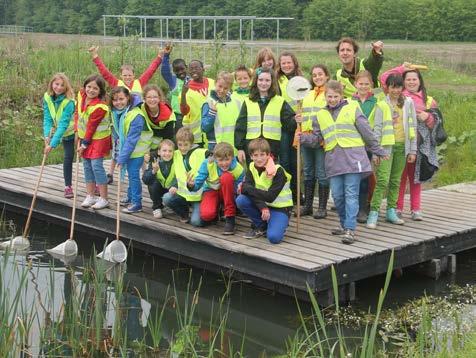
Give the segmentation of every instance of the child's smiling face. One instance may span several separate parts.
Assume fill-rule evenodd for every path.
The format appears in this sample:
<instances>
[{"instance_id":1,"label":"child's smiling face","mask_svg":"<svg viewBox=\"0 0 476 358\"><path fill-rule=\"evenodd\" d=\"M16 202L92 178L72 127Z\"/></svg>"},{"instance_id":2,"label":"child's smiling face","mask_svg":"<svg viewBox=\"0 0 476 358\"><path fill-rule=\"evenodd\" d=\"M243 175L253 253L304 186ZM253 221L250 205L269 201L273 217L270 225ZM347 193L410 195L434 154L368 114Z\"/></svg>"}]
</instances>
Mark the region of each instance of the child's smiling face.
<instances>
[{"instance_id":1,"label":"child's smiling face","mask_svg":"<svg viewBox=\"0 0 476 358\"><path fill-rule=\"evenodd\" d=\"M115 94L112 100L113 107L119 110L121 110L127 107L129 101L129 97L127 96L122 92L119 92Z\"/></svg>"},{"instance_id":2,"label":"child's smiling face","mask_svg":"<svg viewBox=\"0 0 476 358\"><path fill-rule=\"evenodd\" d=\"M329 78L326 74L322 69L322 68L317 67L312 70L312 80L315 86L317 87L321 87L325 85L325 84L329 79Z\"/></svg>"},{"instance_id":3,"label":"child's smiling face","mask_svg":"<svg viewBox=\"0 0 476 358\"><path fill-rule=\"evenodd\" d=\"M93 99L98 97L100 92L100 88L99 87L95 81L90 81L92 82L87 83L85 87L85 92L88 99Z\"/></svg>"},{"instance_id":4,"label":"child's smiling face","mask_svg":"<svg viewBox=\"0 0 476 358\"><path fill-rule=\"evenodd\" d=\"M64 82L61 78L57 78L57 79L53 81L52 86L53 91L56 96L57 96L61 95L65 93L65 87Z\"/></svg>"},{"instance_id":5,"label":"child's smiling face","mask_svg":"<svg viewBox=\"0 0 476 358\"><path fill-rule=\"evenodd\" d=\"M228 171L230 167L232 160L232 158L218 158L216 159L217 165L222 171Z\"/></svg>"},{"instance_id":6,"label":"child's smiling face","mask_svg":"<svg viewBox=\"0 0 476 358\"><path fill-rule=\"evenodd\" d=\"M182 155L184 155L188 153L188 152L192 147L193 143L189 142L190 141L178 140L177 142L177 146Z\"/></svg>"},{"instance_id":7,"label":"child's smiling face","mask_svg":"<svg viewBox=\"0 0 476 358\"><path fill-rule=\"evenodd\" d=\"M162 160L166 161L170 161L172 159L174 150L172 146L166 144L162 144L159 149L158 154Z\"/></svg>"},{"instance_id":8,"label":"child's smiling face","mask_svg":"<svg viewBox=\"0 0 476 358\"><path fill-rule=\"evenodd\" d=\"M257 151L252 152L250 156L255 165L255 167L262 168L266 165L270 156L270 154L262 151L257 150Z\"/></svg>"},{"instance_id":9,"label":"child's smiling face","mask_svg":"<svg viewBox=\"0 0 476 358\"><path fill-rule=\"evenodd\" d=\"M131 85L135 78L133 71L132 71L128 69L123 69L121 73L121 78L126 85L129 86Z\"/></svg>"},{"instance_id":10,"label":"child's smiling face","mask_svg":"<svg viewBox=\"0 0 476 358\"><path fill-rule=\"evenodd\" d=\"M222 79L218 79L215 84L215 91L217 95L220 99L224 99L230 90L230 87L227 82Z\"/></svg>"},{"instance_id":11,"label":"child's smiling face","mask_svg":"<svg viewBox=\"0 0 476 358\"><path fill-rule=\"evenodd\" d=\"M235 72L235 79L239 87L240 88L245 89L249 88L250 78L247 71L237 71L239 72Z\"/></svg>"}]
</instances>

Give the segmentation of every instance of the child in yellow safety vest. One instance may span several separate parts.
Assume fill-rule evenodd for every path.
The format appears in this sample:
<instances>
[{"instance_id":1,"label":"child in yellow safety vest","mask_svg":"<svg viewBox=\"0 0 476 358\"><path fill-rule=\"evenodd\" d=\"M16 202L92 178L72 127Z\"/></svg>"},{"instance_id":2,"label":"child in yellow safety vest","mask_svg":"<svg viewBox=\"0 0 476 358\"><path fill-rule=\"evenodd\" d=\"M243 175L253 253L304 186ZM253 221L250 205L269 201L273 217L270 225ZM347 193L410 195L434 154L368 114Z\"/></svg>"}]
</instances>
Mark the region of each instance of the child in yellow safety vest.
<instances>
[{"instance_id":1,"label":"child in yellow safety vest","mask_svg":"<svg viewBox=\"0 0 476 358\"><path fill-rule=\"evenodd\" d=\"M249 217L252 221L251 230L244 237L248 239L253 239L265 235L271 243L276 244L282 241L286 230L288 226L290 214L293 206L291 189L290 188L290 175L279 165L274 164L271 154L270 146L266 139L262 138L251 140L248 147L252 161L249 166L246 176L241 187L240 194L236 200L236 204L243 214Z\"/></svg>"},{"instance_id":2,"label":"child in yellow safety vest","mask_svg":"<svg viewBox=\"0 0 476 358\"><path fill-rule=\"evenodd\" d=\"M163 217L163 196L168 192L175 195L177 188L177 181L175 177L175 171L173 159L175 145L170 139L164 139L160 142L156 156L153 153L144 155L144 161L147 165L147 169L143 171L142 181L147 185L152 202L152 214L155 218L159 219Z\"/></svg>"},{"instance_id":3,"label":"child in yellow safety vest","mask_svg":"<svg viewBox=\"0 0 476 358\"><path fill-rule=\"evenodd\" d=\"M164 205L172 209L175 213L179 215L181 222L189 222L194 226L202 226L203 223L200 217L200 203L202 196L203 188L193 192L194 184L194 180L198 172L200 166L207 155L208 151L194 144L194 137L192 132L189 128L183 127L177 131L176 140L178 149L174 153L173 159L175 175L177 182L177 187L172 187L163 197L163 201ZM191 216L189 214L189 205L193 206Z\"/></svg>"},{"instance_id":4,"label":"child in yellow safety vest","mask_svg":"<svg viewBox=\"0 0 476 358\"><path fill-rule=\"evenodd\" d=\"M47 154L53 149L58 147L61 141L64 150L63 173L65 185L64 194L65 198L73 198L72 179L72 166L74 155L74 116L75 106L73 89L67 76L62 73L58 73L53 76L43 97L43 129L45 144L44 153Z\"/></svg>"},{"instance_id":5,"label":"child in yellow safety vest","mask_svg":"<svg viewBox=\"0 0 476 358\"><path fill-rule=\"evenodd\" d=\"M387 203L386 220L394 224L404 224L403 220L397 214L396 210L401 178L406 163L414 163L416 159L417 147L416 125L417 121L415 107L412 99L401 94L404 87L402 75L392 74L386 78L386 84L388 94L384 100L377 103L373 115L369 118L371 126L377 139L380 143L390 154L390 160L381 162L377 160L376 171L377 180L367 221L367 228L376 228L381 202L386 191L387 193Z\"/></svg>"},{"instance_id":6,"label":"child in yellow safety vest","mask_svg":"<svg viewBox=\"0 0 476 358\"><path fill-rule=\"evenodd\" d=\"M150 144L151 146L152 131L140 108L142 102L139 96L131 94L127 88L123 87L114 87L111 92L111 114L115 130L118 135L118 155L116 161L121 173L119 180L121 180L124 173L127 171L129 184L127 191L127 196L121 200L121 204L126 206L122 211L130 214L142 211L142 190L140 178L140 172L144 159L144 155L149 152Z\"/></svg>"},{"instance_id":7,"label":"child in yellow safety vest","mask_svg":"<svg viewBox=\"0 0 476 358\"><path fill-rule=\"evenodd\" d=\"M236 99L241 103L243 103L245 99L249 97L251 80L251 70L244 65L239 65L234 72L234 79L236 84L236 88L234 88L231 95L232 99ZM240 107L241 109L241 104Z\"/></svg>"},{"instance_id":8,"label":"child in yellow safety vest","mask_svg":"<svg viewBox=\"0 0 476 358\"><path fill-rule=\"evenodd\" d=\"M208 149L212 151L217 143L225 142L234 147L234 134L236 121L240 112L241 102L237 99L232 99L230 91L233 81L233 77L231 73L222 71L218 75L215 82L215 89L211 91L202 107L201 114L201 130L206 136L208 144Z\"/></svg>"},{"instance_id":9,"label":"child in yellow safety vest","mask_svg":"<svg viewBox=\"0 0 476 358\"><path fill-rule=\"evenodd\" d=\"M330 181L330 187L339 217L341 226L337 230L332 230L332 234L342 236L342 242L346 244L352 244L355 240L356 217L358 212L358 196L361 177L372 172L371 166L365 148L365 144L377 156L388 160L388 154L379 144L374 136L366 118L362 113L357 103L343 99L343 89L342 84L334 80L330 80L326 86L326 107L316 112L316 119L313 123L313 134L304 133L300 135L301 142L324 142L326 174ZM297 115L296 120L300 121L302 116Z\"/></svg>"},{"instance_id":10,"label":"child in yellow safety vest","mask_svg":"<svg viewBox=\"0 0 476 358\"><path fill-rule=\"evenodd\" d=\"M109 154L111 147L111 125L108 105L104 100L106 93L104 79L98 75L92 75L87 78L78 94L75 116L75 124L80 142L78 150L79 155L83 158L84 174L85 178L87 195L81 206L86 208L90 207L97 210L109 206L107 191L107 177L103 165L104 158ZM100 198L95 197L96 183L99 190Z\"/></svg>"},{"instance_id":11,"label":"child in yellow safety vest","mask_svg":"<svg viewBox=\"0 0 476 358\"><path fill-rule=\"evenodd\" d=\"M317 219L321 219L327 217L327 203L330 191L329 186L329 182L326 176L325 167L325 152L322 143L316 142L311 143L303 143L301 149L304 165L303 169L304 173L304 195L305 201L304 205L301 209L301 215L313 215L313 204L316 179L318 182L318 193L319 201L318 208L313 217ZM302 105L302 114L303 120L301 130L306 133L312 133L313 127L313 120L315 120L316 112L326 106L325 93L325 86L330 78L330 74L328 68L324 65L318 64L311 67L311 81L313 88L304 99Z\"/></svg>"},{"instance_id":12,"label":"child in yellow safety vest","mask_svg":"<svg viewBox=\"0 0 476 358\"><path fill-rule=\"evenodd\" d=\"M224 235L234 235L236 210L235 199L238 185L243 181L243 168L234 156L234 150L233 146L225 142L220 142L214 148L213 155L203 161L194 180L194 186L193 190L196 191L203 187L203 191L202 200L200 206L200 213L201 219L205 222L211 222L218 218L220 205L223 204L223 208L225 219Z\"/></svg>"}]
</instances>

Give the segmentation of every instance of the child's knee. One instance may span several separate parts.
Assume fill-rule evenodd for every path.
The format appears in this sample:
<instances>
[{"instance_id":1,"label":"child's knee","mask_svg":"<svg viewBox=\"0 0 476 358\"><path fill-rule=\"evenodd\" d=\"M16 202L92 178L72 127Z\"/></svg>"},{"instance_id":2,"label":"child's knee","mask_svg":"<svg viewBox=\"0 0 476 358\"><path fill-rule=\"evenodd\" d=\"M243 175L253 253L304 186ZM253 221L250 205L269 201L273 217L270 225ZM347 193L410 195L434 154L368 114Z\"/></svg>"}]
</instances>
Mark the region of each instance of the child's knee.
<instances>
[{"instance_id":1,"label":"child's knee","mask_svg":"<svg viewBox=\"0 0 476 358\"><path fill-rule=\"evenodd\" d=\"M284 236L284 233L269 231L267 233L267 237L270 243L274 244L278 244L279 243L283 240Z\"/></svg>"},{"instance_id":2,"label":"child's knee","mask_svg":"<svg viewBox=\"0 0 476 358\"><path fill-rule=\"evenodd\" d=\"M215 209L209 208L210 209L201 208L200 211L200 216L202 220L207 222L209 221L213 221L216 217L217 215Z\"/></svg>"},{"instance_id":3,"label":"child's knee","mask_svg":"<svg viewBox=\"0 0 476 358\"><path fill-rule=\"evenodd\" d=\"M248 197L245 196L240 194L236 199L235 202L237 207L241 209L242 208L248 205L249 201Z\"/></svg>"},{"instance_id":4,"label":"child's knee","mask_svg":"<svg viewBox=\"0 0 476 358\"><path fill-rule=\"evenodd\" d=\"M170 203L172 199L172 195L170 193L166 193L162 198L163 204L167 206L169 206Z\"/></svg>"},{"instance_id":5,"label":"child's knee","mask_svg":"<svg viewBox=\"0 0 476 358\"><path fill-rule=\"evenodd\" d=\"M220 184L223 185L227 185L234 184L234 179L233 175L229 172L224 172L220 177Z\"/></svg>"}]
</instances>

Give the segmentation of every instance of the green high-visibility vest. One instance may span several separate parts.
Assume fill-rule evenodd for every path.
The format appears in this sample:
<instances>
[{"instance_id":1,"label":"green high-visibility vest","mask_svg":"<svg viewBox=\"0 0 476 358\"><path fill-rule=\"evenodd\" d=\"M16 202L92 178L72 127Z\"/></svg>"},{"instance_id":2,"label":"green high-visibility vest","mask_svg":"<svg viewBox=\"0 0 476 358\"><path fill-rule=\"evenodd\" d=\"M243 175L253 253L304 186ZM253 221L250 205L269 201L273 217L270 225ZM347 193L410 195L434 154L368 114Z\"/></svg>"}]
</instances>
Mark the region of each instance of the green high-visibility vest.
<instances>
[{"instance_id":1,"label":"green high-visibility vest","mask_svg":"<svg viewBox=\"0 0 476 358\"><path fill-rule=\"evenodd\" d=\"M331 151L337 144L343 148L360 147L364 146L363 140L355 125L356 110L358 109L358 104L351 102L342 107L335 122L330 113L327 109L323 109L317 112L317 120L319 124L324 141L324 147L325 151Z\"/></svg>"},{"instance_id":2,"label":"green high-visibility vest","mask_svg":"<svg viewBox=\"0 0 476 358\"><path fill-rule=\"evenodd\" d=\"M281 140L281 131L282 127L281 122L281 111L284 101L283 97L277 95L272 97L265 110L262 119L260 108L258 102L251 101L248 97L245 101L247 108L247 130L246 139L251 140L262 136L267 139L276 140Z\"/></svg>"},{"instance_id":3,"label":"green high-visibility vest","mask_svg":"<svg viewBox=\"0 0 476 358\"><path fill-rule=\"evenodd\" d=\"M357 92L357 90L353 83L352 83L348 77L342 77L342 69L338 69L336 73L336 78L344 87L344 93L343 93L345 98L351 98L353 94ZM373 90L373 92L377 100L382 100L385 98L385 94L383 92L380 88L380 83L377 81ZM364 59L361 59L360 62L359 70L365 70Z\"/></svg>"},{"instance_id":4,"label":"green high-visibility vest","mask_svg":"<svg viewBox=\"0 0 476 358\"><path fill-rule=\"evenodd\" d=\"M312 121L316 119L316 112L325 107L326 105L325 94L324 92L320 93L315 99L315 94L313 90L303 99L302 109L302 113L303 121L301 127L303 132L313 131L312 125Z\"/></svg>"},{"instance_id":5,"label":"green high-visibility vest","mask_svg":"<svg viewBox=\"0 0 476 358\"><path fill-rule=\"evenodd\" d=\"M155 124L150 118L147 112L145 105L143 102L140 108L145 119L151 129L151 130L156 129L163 129L169 122L173 122L176 121L176 116L174 112L173 111L168 119L163 121L160 121L159 124ZM159 145L163 138L152 135L150 148L153 149L157 149Z\"/></svg>"},{"instance_id":6,"label":"green high-visibility vest","mask_svg":"<svg viewBox=\"0 0 476 358\"><path fill-rule=\"evenodd\" d=\"M207 165L208 173L208 177L206 181L207 185L211 188L217 191L220 187L220 179L218 173L218 166L215 160L211 160L213 161L208 161ZM240 176L243 172L243 168L240 163L237 163L235 167L231 170L229 170L235 180L236 181Z\"/></svg>"},{"instance_id":7,"label":"green high-visibility vest","mask_svg":"<svg viewBox=\"0 0 476 358\"><path fill-rule=\"evenodd\" d=\"M173 162L169 173L165 179L164 175L161 171L160 166L156 174L156 177L159 182L163 188L169 189L171 186L176 174L175 173L175 162Z\"/></svg>"},{"instance_id":8,"label":"green high-visibility vest","mask_svg":"<svg viewBox=\"0 0 476 358\"><path fill-rule=\"evenodd\" d=\"M47 104L48 110L53 121L55 130L58 126L58 122L62 115L64 109L72 100L65 97L61 102L57 109L54 103L51 98L51 97L48 93L44 93L44 100ZM72 116L69 122L68 126L63 135L63 137L67 137L74 134L74 116Z\"/></svg>"},{"instance_id":9,"label":"green high-visibility vest","mask_svg":"<svg viewBox=\"0 0 476 358\"><path fill-rule=\"evenodd\" d=\"M146 119L144 119L144 124L139 140L138 140L134 149L129 158L136 158L141 157L145 154L149 152L153 133ZM144 115L140 108L134 107L133 109L127 112L124 118L123 131L125 138L128 135L132 121L139 115L144 116Z\"/></svg>"},{"instance_id":10,"label":"green high-visibility vest","mask_svg":"<svg viewBox=\"0 0 476 358\"><path fill-rule=\"evenodd\" d=\"M193 90L188 90L186 96L187 105L189 106L190 110L188 114L183 117L182 123L184 127L191 129L194 136L194 143L198 144L203 143L205 139L201 130L201 111L203 104L207 101L207 96L197 91ZM215 83L213 79L207 78L208 82L208 92L209 94L214 87Z\"/></svg>"},{"instance_id":11,"label":"green high-visibility vest","mask_svg":"<svg viewBox=\"0 0 476 358\"><path fill-rule=\"evenodd\" d=\"M287 87L289 80L285 75L281 75L278 80L278 84L280 88L281 94L285 101L290 105L294 112L297 112L298 102L297 100L294 100L289 97L287 93Z\"/></svg>"},{"instance_id":12,"label":"green high-visibility vest","mask_svg":"<svg viewBox=\"0 0 476 358\"><path fill-rule=\"evenodd\" d=\"M77 128L78 136L81 140L84 138L88 121L90 116L96 109L100 108L107 112L97 127L92 139L102 139L107 137L111 135L111 123L109 113L109 107L104 103L99 103L93 106L88 106L84 112L82 106L82 98L81 93L78 93L77 106L78 104L78 121Z\"/></svg>"},{"instance_id":13,"label":"green high-visibility vest","mask_svg":"<svg viewBox=\"0 0 476 358\"><path fill-rule=\"evenodd\" d=\"M175 169L175 175L177 179L178 187L177 193L190 202L200 201L203 191L203 187L196 191L190 191L187 186L187 176L190 172L195 179L201 164L204 161L207 150L202 148L195 148L189 157L189 164L191 169L188 171L186 170L184 162L184 158L182 154L179 150L176 150L173 157Z\"/></svg>"},{"instance_id":14,"label":"green high-visibility vest","mask_svg":"<svg viewBox=\"0 0 476 358\"><path fill-rule=\"evenodd\" d=\"M130 92L131 93L137 94L141 96L142 97L143 90L140 81L137 79L136 78L133 82L132 88L129 88L122 80L118 80L117 86L123 87L127 88Z\"/></svg>"},{"instance_id":15,"label":"green high-visibility vest","mask_svg":"<svg viewBox=\"0 0 476 358\"><path fill-rule=\"evenodd\" d=\"M234 148L234 133L237 119L240 113L241 103L237 100L232 100L226 103L221 102L215 103L216 111L216 116L214 124L214 128L216 143L225 142L231 144ZM210 106L215 101L208 97L207 101Z\"/></svg>"},{"instance_id":16,"label":"green high-visibility vest","mask_svg":"<svg viewBox=\"0 0 476 358\"><path fill-rule=\"evenodd\" d=\"M292 194L290 187L290 183L291 177L283 168L286 178L286 182L284 186L279 194L274 201L270 203L266 201L266 205L273 208L293 207ZM272 184L273 179L267 176L266 169L260 175L255 167L253 162L250 162L249 168L251 172L257 189L268 191ZM281 167L279 164L275 166L279 169Z\"/></svg>"}]
</instances>

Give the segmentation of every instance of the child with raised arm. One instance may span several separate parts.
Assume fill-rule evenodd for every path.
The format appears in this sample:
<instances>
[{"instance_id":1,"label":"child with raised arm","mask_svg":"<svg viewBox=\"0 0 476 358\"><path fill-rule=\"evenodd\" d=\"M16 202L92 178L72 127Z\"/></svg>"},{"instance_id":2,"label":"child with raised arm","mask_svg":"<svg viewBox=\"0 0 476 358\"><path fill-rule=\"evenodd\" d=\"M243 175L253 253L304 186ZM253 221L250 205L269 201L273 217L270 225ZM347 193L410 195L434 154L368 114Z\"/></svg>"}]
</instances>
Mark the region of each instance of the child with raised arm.
<instances>
[{"instance_id":1,"label":"child with raised arm","mask_svg":"<svg viewBox=\"0 0 476 358\"><path fill-rule=\"evenodd\" d=\"M177 184L176 189L171 188L163 197L163 201L164 205L171 208L176 214L180 216L180 221L185 223L189 221L194 226L202 226L203 223L200 217L200 203L202 196L203 188L193 192L194 184L194 180L203 161L206 158L208 151L194 144L194 139L192 131L189 128L183 127L177 132L176 140L178 149L174 153L173 159ZM193 206L191 216L189 216L189 206Z\"/></svg>"},{"instance_id":2,"label":"child with raised arm","mask_svg":"<svg viewBox=\"0 0 476 358\"><path fill-rule=\"evenodd\" d=\"M175 170L173 160L173 158L175 147L174 143L169 139L165 139L160 142L156 155L152 155L146 154L144 158L147 168L143 173L142 180L148 187L149 192L152 203L152 214L155 218L159 219L163 217L163 196L168 192L175 195L177 188L177 182L175 176Z\"/></svg>"},{"instance_id":3,"label":"child with raised arm","mask_svg":"<svg viewBox=\"0 0 476 358\"><path fill-rule=\"evenodd\" d=\"M270 243L276 244L282 242L286 230L288 226L290 214L293 206L292 195L290 188L290 175L279 165L274 164L271 154L271 150L268 141L262 137L251 141L248 146L249 154L252 160L250 164L241 188L241 192L236 200L236 204L243 214L249 217L252 221L251 230L244 237L248 239L253 239L265 235Z\"/></svg>"},{"instance_id":4,"label":"child with raised arm","mask_svg":"<svg viewBox=\"0 0 476 358\"><path fill-rule=\"evenodd\" d=\"M214 80L211 79L204 76L204 67L202 62L198 60L192 60L189 65L190 81L184 83L182 88L180 108L183 117L182 126L190 129L194 136L194 143L200 146L204 146L205 139L201 130L201 109L211 91L215 86Z\"/></svg>"},{"instance_id":5,"label":"child with raised arm","mask_svg":"<svg viewBox=\"0 0 476 358\"><path fill-rule=\"evenodd\" d=\"M162 50L158 53L156 58L151 63L148 68L144 71L138 79L136 79L133 66L128 64L121 65L120 71L121 69L120 80L112 74L100 58L98 54L99 46L93 46L88 49L92 57L93 62L110 87L123 86L129 89L129 92L142 96L142 89L150 80L160 65L162 60Z\"/></svg>"},{"instance_id":6,"label":"child with raised arm","mask_svg":"<svg viewBox=\"0 0 476 358\"><path fill-rule=\"evenodd\" d=\"M238 100L232 100L230 90L233 83L233 77L231 73L221 71L217 76L215 83L215 89L211 91L206 101L202 107L201 130L206 136L208 144L208 149L212 151L216 144L224 142L229 143L234 149L234 134L236 121L240 112L241 102Z\"/></svg>"},{"instance_id":7,"label":"child with raised arm","mask_svg":"<svg viewBox=\"0 0 476 358\"><path fill-rule=\"evenodd\" d=\"M330 187L339 217L341 226L332 232L333 235L341 235L343 244L353 244L355 240L356 217L358 212L358 196L361 177L372 172L371 166L365 148L365 144L377 156L388 160L388 155L384 149L380 147L374 136L366 118L362 113L357 103L353 101L349 102L343 98L343 89L342 84L334 80L330 80L326 86L326 107L316 112L316 119L313 124L313 133L300 133L301 143L312 143L323 141L326 153L325 158L325 167L327 176L330 180ZM297 114L296 121L302 121L302 114Z\"/></svg>"},{"instance_id":8,"label":"child with raised arm","mask_svg":"<svg viewBox=\"0 0 476 358\"><path fill-rule=\"evenodd\" d=\"M109 154L111 147L111 125L109 113L109 108L105 100L106 91L104 79L98 75L92 75L87 78L78 94L76 111L75 116L75 124L80 142L78 153L83 159L84 173L87 195L81 206L86 208L90 207L97 210L102 209L109 206L107 186L107 177L103 165L104 158ZM96 185L98 186L100 197L95 196Z\"/></svg>"},{"instance_id":9,"label":"child with raised arm","mask_svg":"<svg viewBox=\"0 0 476 358\"><path fill-rule=\"evenodd\" d=\"M168 44L164 50L163 62L161 68L161 73L164 79L167 83L170 90L168 94L170 103L176 118L175 129L175 134L182 126L182 121L183 117L180 108L180 98L184 82L189 82L190 78L187 74L187 66L185 60L180 58L174 59L172 63L172 74L170 67L170 54L173 48L171 44Z\"/></svg>"},{"instance_id":10,"label":"child with raised arm","mask_svg":"<svg viewBox=\"0 0 476 358\"><path fill-rule=\"evenodd\" d=\"M72 166L74 155L74 116L75 106L73 89L67 76L62 73L56 73L48 84L48 88L43 97L43 130L45 141L44 153L46 154L58 147L61 141L64 150L63 173L65 186L64 193L65 198L73 198L72 179ZM52 138L49 137L54 127L54 133Z\"/></svg>"},{"instance_id":11,"label":"child with raised arm","mask_svg":"<svg viewBox=\"0 0 476 358\"><path fill-rule=\"evenodd\" d=\"M203 191L202 200L200 206L200 217L205 222L211 222L218 218L220 206L222 203L225 219L224 235L234 235L236 210L235 199L238 185L243 181L243 168L234 156L234 148L229 143L221 142L214 147L213 156L204 160L200 167L197 175L194 180L194 186L193 191L197 191L203 187Z\"/></svg>"},{"instance_id":12,"label":"child with raised arm","mask_svg":"<svg viewBox=\"0 0 476 358\"><path fill-rule=\"evenodd\" d=\"M376 176L377 180L367 221L367 228L376 228L378 219L379 211L383 197L387 192L387 201L386 220L394 224L403 225L404 221L397 214L396 210L402 172L406 163L414 163L416 159L417 146L416 127L416 113L412 99L403 95L403 77L397 73L388 76L385 83L388 94L384 100L377 103L374 113L370 118L370 124L378 141L390 154L390 160L382 161L376 166Z\"/></svg>"}]
</instances>

